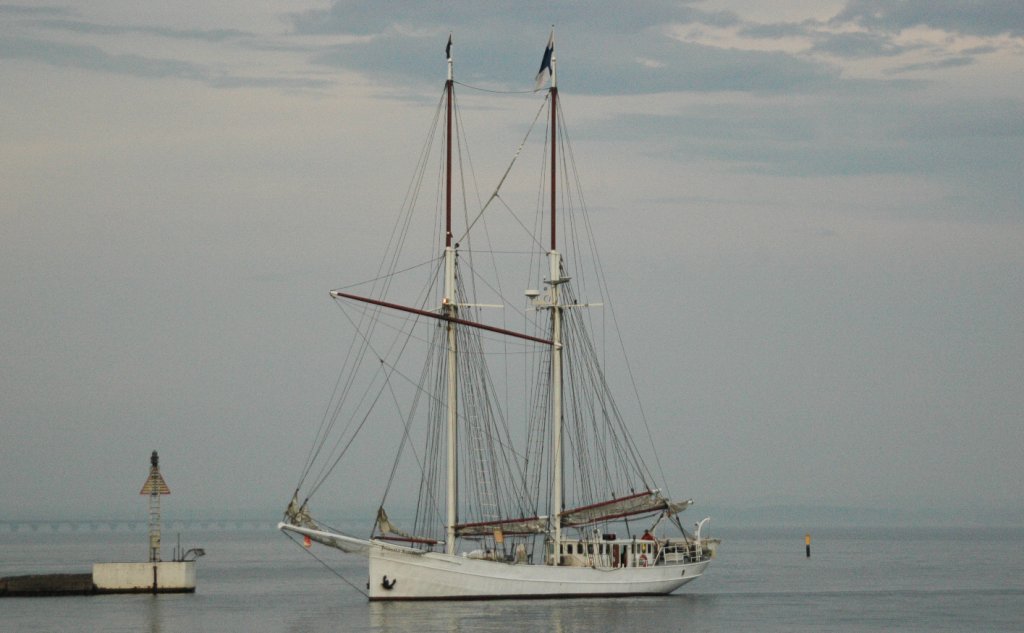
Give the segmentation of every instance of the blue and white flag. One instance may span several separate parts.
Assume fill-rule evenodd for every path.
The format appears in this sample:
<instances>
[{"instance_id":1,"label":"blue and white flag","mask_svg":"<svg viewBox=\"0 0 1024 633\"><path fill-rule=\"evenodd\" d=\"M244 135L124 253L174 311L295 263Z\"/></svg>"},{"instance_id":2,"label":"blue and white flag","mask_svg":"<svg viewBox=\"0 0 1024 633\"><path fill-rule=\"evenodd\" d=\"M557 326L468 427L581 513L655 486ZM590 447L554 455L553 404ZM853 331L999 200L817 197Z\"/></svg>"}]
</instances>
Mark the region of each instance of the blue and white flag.
<instances>
[{"instance_id":1,"label":"blue and white flag","mask_svg":"<svg viewBox=\"0 0 1024 633\"><path fill-rule=\"evenodd\" d=\"M535 90L540 90L545 82L552 76L552 65L551 65L554 47L554 35L552 30L549 38L539 71L536 77Z\"/></svg>"}]
</instances>

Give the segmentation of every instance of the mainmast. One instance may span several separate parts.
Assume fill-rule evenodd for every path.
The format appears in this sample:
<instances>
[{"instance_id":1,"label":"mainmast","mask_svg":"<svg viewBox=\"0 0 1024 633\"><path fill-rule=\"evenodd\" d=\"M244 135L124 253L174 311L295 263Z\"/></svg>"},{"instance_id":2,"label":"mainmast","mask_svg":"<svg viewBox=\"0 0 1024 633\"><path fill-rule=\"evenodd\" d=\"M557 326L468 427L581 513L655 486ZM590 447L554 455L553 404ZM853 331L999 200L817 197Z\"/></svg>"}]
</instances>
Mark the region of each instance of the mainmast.
<instances>
[{"instance_id":1,"label":"mainmast","mask_svg":"<svg viewBox=\"0 0 1024 633\"><path fill-rule=\"evenodd\" d=\"M457 432L457 355L456 324L450 320L446 322L448 347L447 374L447 481L446 504L446 552L454 555L456 546L455 537L457 518L457 452L456 448ZM446 101L447 110L446 123L446 174L445 211L445 263L444 296L442 300L442 311L450 319L457 318L457 303L455 297L455 251L452 245L452 215L451 211L452 177L453 78L453 61L451 55L451 35L446 48L447 62Z\"/></svg>"},{"instance_id":2,"label":"mainmast","mask_svg":"<svg viewBox=\"0 0 1024 633\"><path fill-rule=\"evenodd\" d=\"M557 135L557 63L554 51L554 35L552 31L545 57L550 56L551 85L550 89L551 131L551 146L550 229L551 237L549 257L549 276L552 324L552 359L551 368L552 420L552 485L551 514L554 522L552 538L553 544L553 565L560 564L561 516L563 502L562 427L562 354L561 331L561 309L559 303L559 285L568 279L561 278L561 258L557 250L556 231Z\"/></svg>"}]
</instances>

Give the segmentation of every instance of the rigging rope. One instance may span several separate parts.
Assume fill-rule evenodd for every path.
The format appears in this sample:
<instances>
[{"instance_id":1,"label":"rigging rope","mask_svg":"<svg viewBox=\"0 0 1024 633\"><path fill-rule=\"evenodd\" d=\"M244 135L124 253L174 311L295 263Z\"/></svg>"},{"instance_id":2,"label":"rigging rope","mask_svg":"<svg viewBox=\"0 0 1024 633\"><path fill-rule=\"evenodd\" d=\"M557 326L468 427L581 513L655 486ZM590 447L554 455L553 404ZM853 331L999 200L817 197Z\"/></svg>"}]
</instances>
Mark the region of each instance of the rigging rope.
<instances>
[{"instance_id":1,"label":"rigging rope","mask_svg":"<svg viewBox=\"0 0 1024 633\"><path fill-rule=\"evenodd\" d=\"M420 263L412 265L401 270L393 271L383 275L336 288L333 290L344 290L353 288L367 284L389 279L413 270L433 264L436 265L442 258L436 257Z\"/></svg>"},{"instance_id":2,"label":"rigging rope","mask_svg":"<svg viewBox=\"0 0 1024 633\"><path fill-rule=\"evenodd\" d=\"M489 89L471 85L458 81L454 81L455 84L477 91L498 94L530 94L541 91L533 89L528 90L508 91ZM545 88L541 90L547 90Z\"/></svg>"},{"instance_id":3,"label":"rigging rope","mask_svg":"<svg viewBox=\"0 0 1024 633\"><path fill-rule=\"evenodd\" d=\"M603 334L596 348L585 332L586 323L596 333L593 314L565 309L564 327L567 338L578 338L580 345L567 345L567 361L564 377L569 391L563 401L567 408L565 444L569 462L575 462L578 468L570 468L577 485L577 496L593 502L606 493L603 486L622 492L639 478L649 490L651 473L640 457L633 437L625 426L622 415L613 399L602 367L607 365L607 358L602 357L605 340ZM334 447L323 456L324 461L308 499L327 479L360 434L386 388L404 424L397 455L384 490L385 500L395 480L399 460L407 445L411 448L422 473L433 463L440 463L439 445L428 444L422 459L413 445L410 429L422 395L427 394L429 410L437 410L442 403L438 395L425 390L425 381L415 382L400 371L398 365L410 341L419 339L414 331L419 319L413 318L395 328L399 332L388 344L378 343L387 353L380 355L370 341L378 326L391 327L395 324L381 321L381 309L365 309L358 315L350 315L338 300L338 304L357 334L342 371L359 369L376 359L381 371L372 381L384 380L374 396L369 386L358 398L357 406L344 416L349 419L336 441L334 428L348 402L354 383L351 376L344 383L340 374L300 482L300 488L331 439ZM490 409L495 386L486 366L476 364L485 354L481 341L474 339L473 344L460 343L460 366L478 380L467 381L468 388L459 391L469 410L479 404L477 418L459 410L459 422L479 434L466 433L471 442L459 451L475 450L473 455L461 454L460 463L468 464L479 462L478 478L462 489L477 488L475 496L471 495L464 501L467 509L476 506L485 515L496 509L503 516L506 508L498 508L503 497L514 504L523 504L524 498L543 499L539 492L542 480L551 476L540 468L530 468L531 464L540 465L551 456L544 447L544 425L550 415L550 395L535 387L524 395L533 403L527 417L526 455L517 455L510 437L505 412L501 407ZM607 283L582 193L582 188L564 122L558 139L564 185L560 193L563 209L581 211L581 219L574 219L574 213L562 213L565 235L588 238L570 240L569 253L574 260L584 262L585 240L589 243L592 266L570 271L577 275L576 283L587 293L587 276L596 277L598 293L609 305L611 317L648 438L654 448L653 438L628 359L614 309L609 299ZM406 193L406 198L378 267L378 277L342 288L372 284L372 295L384 297L398 275L429 265L435 274L443 262L439 257L397 271L399 255L408 237L413 214L427 170L426 156L434 145L432 139L437 128L438 114L421 154L417 172ZM502 297L499 276L497 289L482 276L478 277L472 262L470 233L496 199L543 251L544 247L539 238L543 231L529 229L499 194L545 108L546 102L539 109L492 194L470 221L465 182L461 182L466 229L457 242L466 242L470 276L459 278L459 284L467 283L474 287L479 282L494 290ZM439 483L424 475L421 479L421 493L418 498L416 524L420 521L420 503L424 504L424 511L440 516L438 505ZM395 374L417 388L416 397L407 415L403 415L392 379ZM550 355L541 354L533 360L535 368L550 371ZM437 285L428 285L418 305L425 305L431 292L437 292ZM565 290L566 305L578 304L567 283ZM463 164L462 134L459 127L457 160ZM654 455L663 483L665 479L658 452L654 449ZM318 561L359 591L364 592L313 555ZM588 449L588 439L606 440ZM364 416L359 419L363 404L372 400ZM516 309L527 323L532 321L527 314ZM497 92L471 86L455 82L470 89ZM550 508L554 517L565 507L561 508ZM602 329L607 321L603 314L599 318ZM575 190L568 180L575 178ZM472 169L467 149L466 159ZM490 247L489 232L485 240ZM568 280L567 271L560 275ZM521 489L514 485L522 481Z\"/></svg>"},{"instance_id":4,"label":"rigging rope","mask_svg":"<svg viewBox=\"0 0 1024 633\"><path fill-rule=\"evenodd\" d=\"M296 537L292 534L285 532L285 534L289 539L313 558L324 567L340 579L368 599L369 597L368 593L354 583L350 581L324 561L317 556L312 550L299 543Z\"/></svg>"},{"instance_id":5,"label":"rigging rope","mask_svg":"<svg viewBox=\"0 0 1024 633\"><path fill-rule=\"evenodd\" d=\"M403 429L403 436L382 496L381 507L387 498L395 478L402 454L406 445L410 447L422 473L426 467L412 444L409 430L419 403L420 396L425 392L417 389L414 399L407 416L401 416L405 418ZM396 410L401 414L401 405L390 380L387 380L387 386ZM424 376L428 374L431 361L432 353L428 353L422 372ZM437 349L434 345L430 350Z\"/></svg>"},{"instance_id":6,"label":"rigging rope","mask_svg":"<svg viewBox=\"0 0 1024 633\"><path fill-rule=\"evenodd\" d=\"M567 125L563 122L562 129L567 139L563 146L563 158L567 155L571 164L583 213L580 213L588 239L586 240L591 246L590 255L593 260L597 275L600 293L608 305L612 319L613 329L616 336L633 392L638 409L656 464L660 480L665 488L665 493L670 496L669 486L649 423L629 357L608 287L602 260L596 246L596 239L583 196L583 189L579 179ZM581 243L582 239L575 242Z\"/></svg>"},{"instance_id":7,"label":"rigging rope","mask_svg":"<svg viewBox=\"0 0 1024 633\"><path fill-rule=\"evenodd\" d=\"M468 224L461 237L457 241L461 242L472 229L472 228L481 217L494 199L499 197L499 192L511 170L518 158L537 121L544 110L544 102L542 104L519 146L491 196L481 209L475 218Z\"/></svg>"},{"instance_id":8,"label":"rigging rope","mask_svg":"<svg viewBox=\"0 0 1024 633\"><path fill-rule=\"evenodd\" d=\"M379 280L384 280L384 285L379 291L382 296L386 293L394 276L399 254L402 250L411 221L414 204L423 181L423 177L444 102L444 91L441 96L435 109L434 119L418 158L418 167L406 191L402 205L403 213L398 214L386 247L382 254L374 284ZM332 432L354 381L356 369L363 361L366 349L366 344L360 346L353 359L351 347L339 372L339 376L308 454L306 463L301 472L296 490L301 489L312 470L328 438ZM349 377L339 395L337 395L347 368ZM368 316L365 312L360 319L360 325ZM374 322L371 317L370 334ZM329 415L333 404L334 414Z\"/></svg>"}]
</instances>

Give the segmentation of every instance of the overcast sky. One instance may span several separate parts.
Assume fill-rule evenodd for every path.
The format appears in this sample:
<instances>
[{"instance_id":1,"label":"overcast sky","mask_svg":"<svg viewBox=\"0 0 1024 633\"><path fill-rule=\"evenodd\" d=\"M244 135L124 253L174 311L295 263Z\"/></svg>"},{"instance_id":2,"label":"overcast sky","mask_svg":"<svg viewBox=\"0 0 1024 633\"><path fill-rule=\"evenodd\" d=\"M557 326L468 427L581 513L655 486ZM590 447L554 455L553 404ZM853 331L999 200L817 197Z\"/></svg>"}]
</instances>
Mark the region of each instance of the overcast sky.
<instances>
[{"instance_id":1,"label":"overcast sky","mask_svg":"<svg viewBox=\"0 0 1024 633\"><path fill-rule=\"evenodd\" d=\"M369 276L400 206L445 77L443 46L453 32L459 81L500 90L529 90L552 24L557 27L559 84L589 205L626 328L624 336L673 491L712 506L783 503L921 508L938 505L974 513L1022 502L1024 458L1024 4L1018 0L812 0L592 3L375 3L308 1L56 2L0 5L0 518L142 516L141 488L152 449L159 450L175 511L209 515L284 508L338 373L341 317L326 291ZM495 183L534 109L492 104L480 93L465 95L472 110L494 112L469 120L479 180Z\"/></svg>"}]
</instances>

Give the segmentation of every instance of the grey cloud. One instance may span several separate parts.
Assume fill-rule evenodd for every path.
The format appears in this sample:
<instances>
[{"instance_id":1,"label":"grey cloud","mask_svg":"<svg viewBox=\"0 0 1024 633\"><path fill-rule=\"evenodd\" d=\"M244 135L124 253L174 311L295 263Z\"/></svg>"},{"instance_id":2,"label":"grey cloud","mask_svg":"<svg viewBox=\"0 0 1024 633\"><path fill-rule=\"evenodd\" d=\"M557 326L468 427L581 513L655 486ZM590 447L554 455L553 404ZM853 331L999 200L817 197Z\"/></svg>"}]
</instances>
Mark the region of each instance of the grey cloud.
<instances>
[{"instance_id":1,"label":"grey cloud","mask_svg":"<svg viewBox=\"0 0 1024 633\"><path fill-rule=\"evenodd\" d=\"M743 36L759 39L778 39L787 37L804 36L814 33L820 25L816 23L808 21L797 23L748 24L739 29L739 34Z\"/></svg>"},{"instance_id":2,"label":"grey cloud","mask_svg":"<svg viewBox=\"0 0 1024 633\"><path fill-rule=\"evenodd\" d=\"M385 34L398 25L417 25L417 31L454 31L460 39L475 31L487 31L499 24L505 37L534 34L552 24L558 29L582 30L601 35L625 34L671 22L696 22L721 25L737 23L738 17L729 12L708 12L692 8L689 4L662 0L646 2L641 9L625 6L618 10L606 11L595 10L592 4L580 0L556 3L534 0L509 4L490 4L468 1L448 3L443 10L429 3L407 2L399 3L390 11L380 11L376 5L347 0L335 0L329 8L290 13L285 17L297 34L308 35L344 34L363 35Z\"/></svg>"},{"instance_id":3,"label":"grey cloud","mask_svg":"<svg viewBox=\"0 0 1024 633\"><path fill-rule=\"evenodd\" d=\"M812 48L812 52L829 54L842 57L855 58L887 56L895 56L907 51L911 48L894 44L890 36L876 33L839 33L837 34L819 35L816 42Z\"/></svg>"},{"instance_id":4,"label":"grey cloud","mask_svg":"<svg viewBox=\"0 0 1024 633\"><path fill-rule=\"evenodd\" d=\"M839 78L834 70L822 64L783 53L734 50L682 43L659 46L652 56L665 64L660 68L642 69L619 62L609 69L600 64L588 64L582 70L586 84L601 85L601 76L610 72L621 78L624 85L641 92L696 91L788 92L797 93L818 90L835 85Z\"/></svg>"},{"instance_id":5,"label":"grey cloud","mask_svg":"<svg viewBox=\"0 0 1024 633\"><path fill-rule=\"evenodd\" d=\"M315 9L289 14L286 18L291 24L296 33L304 35L347 34L369 35L384 32L394 21L392 17L376 11L364 11L362 6L357 3L336 1L327 9Z\"/></svg>"},{"instance_id":6,"label":"grey cloud","mask_svg":"<svg viewBox=\"0 0 1024 633\"><path fill-rule=\"evenodd\" d=\"M899 138L909 140L948 139L959 141L970 139L991 139L1024 138L1024 102L1006 99L979 103L962 101L927 107L920 105L914 113L901 116L895 132Z\"/></svg>"},{"instance_id":7,"label":"grey cloud","mask_svg":"<svg viewBox=\"0 0 1024 633\"><path fill-rule=\"evenodd\" d=\"M816 21L804 21L799 23L777 23L760 25L752 24L743 27L739 32L741 36L759 39L779 39L787 37L796 37L809 38L813 43L811 53L821 53L846 58L858 58L899 55L911 48L895 44L891 34L879 31L869 32L847 32L837 33L827 30L824 23Z\"/></svg>"},{"instance_id":8,"label":"grey cloud","mask_svg":"<svg viewBox=\"0 0 1024 633\"><path fill-rule=\"evenodd\" d=\"M895 31L917 26L925 26L957 33L984 35L995 35L1005 33L1024 35L1024 4L1018 0L990 0L982 1L946 0L906 0L899 2L891 0L849 0L844 9L833 18L832 22L838 24L852 22L868 28Z\"/></svg>"},{"instance_id":9,"label":"grey cloud","mask_svg":"<svg viewBox=\"0 0 1024 633\"><path fill-rule=\"evenodd\" d=\"M945 174L963 177L972 171L988 170L990 174L999 173L999 189L1007 190L1018 180L1012 155L1024 134L1024 103L1012 100L981 104L966 99L956 102L921 103L920 83L894 81L864 81L833 95L817 97L798 107L755 100L748 103L686 108L674 115L624 115L573 129L577 139L650 140L662 157L686 163L703 158L729 163L736 172L800 177L887 174ZM984 156L982 148L998 145L1005 158ZM972 156L969 165L962 162L965 155Z\"/></svg>"},{"instance_id":10,"label":"grey cloud","mask_svg":"<svg viewBox=\"0 0 1024 633\"><path fill-rule=\"evenodd\" d=\"M574 130L576 138L595 138L619 140L657 139L678 141L684 143L696 143L712 140L727 142L754 142L759 141L804 142L815 140L814 124L807 119L791 116L786 111L756 108L756 112L749 106L718 106L713 111L699 108L689 109L675 115L652 115L632 114L620 116L612 120L578 127Z\"/></svg>"},{"instance_id":11,"label":"grey cloud","mask_svg":"<svg viewBox=\"0 0 1024 633\"><path fill-rule=\"evenodd\" d=\"M837 176L923 173L934 169L933 160L918 160L904 148L882 141L859 140L842 143L830 143L819 140L813 143L785 145L767 141L745 142L740 144L715 142L699 145L698 150L703 156L732 163L740 167L736 171L783 176Z\"/></svg>"},{"instance_id":12,"label":"grey cloud","mask_svg":"<svg viewBox=\"0 0 1024 633\"><path fill-rule=\"evenodd\" d=\"M966 55L981 55L995 52L999 50L997 46L978 46L970 49L966 49L962 52Z\"/></svg>"},{"instance_id":13,"label":"grey cloud","mask_svg":"<svg viewBox=\"0 0 1024 633\"><path fill-rule=\"evenodd\" d=\"M715 11L713 12L705 11L691 7L680 7L678 15L675 17L675 21L686 23L698 23L711 26L726 27L735 26L741 23L739 16L733 12L729 11Z\"/></svg>"},{"instance_id":14,"label":"grey cloud","mask_svg":"<svg viewBox=\"0 0 1024 633\"><path fill-rule=\"evenodd\" d=\"M47 29L60 30L84 34L117 35L130 33L152 35L173 39L194 40L213 42L221 42L229 40L252 37L252 34L232 29L215 29L211 30L191 29L178 29L163 27L104 25L81 21L62 19L33 20L33 25Z\"/></svg>"},{"instance_id":15,"label":"grey cloud","mask_svg":"<svg viewBox=\"0 0 1024 633\"><path fill-rule=\"evenodd\" d=\"M577 39L575 32L565 32L560 40L563 46L559 53L559 77L573 86L575 92L593 94L641 93L683 91L701 92L722 90L756 92L803 92L834 86L839 80L837 70L816 61L783 53L726 49L678 41L653 30L639 34ZM444 47L447 35L429 38L411 37L388 33L364 43L333 46L314 56L314 62L330 66L349 68L404 81L435 77L444 72ZM455 40L456 75L461 81L494 83L517 87L529 86L539 63L545 38L534 33L532 38L495 38L490 30L479 34L471 33ZM657 64L644 66L637 58L655 60Z\"/></svg>"},{"instance_id":16,"label":"grey cloud","mask_svg":"<svg viewBox=\"0 0 1024 633\"><path fill-rule=\"evenodd\" d=\"M974 63L974 58L969 56L958 56L931 62L923 62L904 65L888 71L889 74L899 74L911 72L936 70L964 66L969 65Z\"/></svg>"},{"instance_id":17,"label":"grey cloud","mask_svg":"<svg viewBox=\"0 0 1024 633\"><path fill-rule=\"evenodd\" d=\"M94 46L76 45L26 38L12 37L0 40L0 58L21 59L28 59L56 66L94 70L141 77L176 77L200 80L205 78L205 72L197 65L176 60L156 59L127 54L111 55Z\"/></svg>"},{"instance_id":18,"label":"grey cloud","mask_svg":"<svg viewBox=\"0 0 1024 633\"><path fill-rule=\"evenodd\" d=\"M1024 34L1024 3L1015 1L963 2L952 0L911 0L904 2L894 2L890 0L850 0L838 14L826 22L812 20L790 23L746 24L738 31L742 36L760 39L778 39L786 37L807 37L814 42L811 51L847 58L863 58L895 56L920 47L895 44L892 36L904 29L916 26L926 26L956 33L983 35L995 35L1003 33ZM928 68L941 68L970 63L966 58L955 61L947 60L906 67L898 72ZM997 46L980 46L964 52L965 56L996 52ZM856 24L868 30L859 32L833 32L833 28L851 23Z\"/></svg>"},{"instance_id":19,"label":"grey cloud","mask_svg":"<svg viewBox=\"0 0 1024 633\"><path fill-rule=\"evenodd\" d=\"M243 87L294 90L316 90L325 89L331 85L331 81L305 78L273 77L250 77L225 75L223 76L211 76L206 78L205 83L216 88L238 88Z\"/></svg>"},{"instance_id":20,"label":"grey cloud","mask_svg":"<svg viewBox=\"0 0 1024 633\"><path fill-rule=\"evenodd\" d=\"M71 11L65 7L47 6L4 5L0 5L0 15L23 16L33 17L44 16L72 15Z\"/></svg>"},{"instance_id":21,"label":"grey cloud","mask_svg":"<svg viewBox=\"0 0 1024 633\"><path fill-rule=\"evenodd\" d=\"M763 174L788 177L850 176L854 175L922 173L934 169L934 158L929 156L920 157L898 144L876 138L829 138L811 124L804 129L792 124L791 130L754 126L761 134L744 135L743 131L751 129L749 125L738 124L739 131L718 135L700 130L690 130L692 123L702 122L716 129L726 128L735 121L710 117L661 124L661 135L673 138L668 156L682 162L690 162L697 158L709 159L729 164L736 173ZM680 128L691 131L692 136L688 138Z\"/></svg>"},{"instance_id":22,"label":"grey cloud","mask_svg":"<svg viewBox=\"0 0 1024 633\"><path fill-rule=\"evenodd\" d=\"M248 77L214 73L208 67L178 60L153 58L130 54L112 55L95 46L58 43L45 40L13 37L0 40L0 58L30 60L58 67L75 68L143 78L179 78L202 82L214 87L238 87L243 86L291 89L315 89L325 86L328 82L306 79L263 77Z\"/></svg>"}]
</instances>

